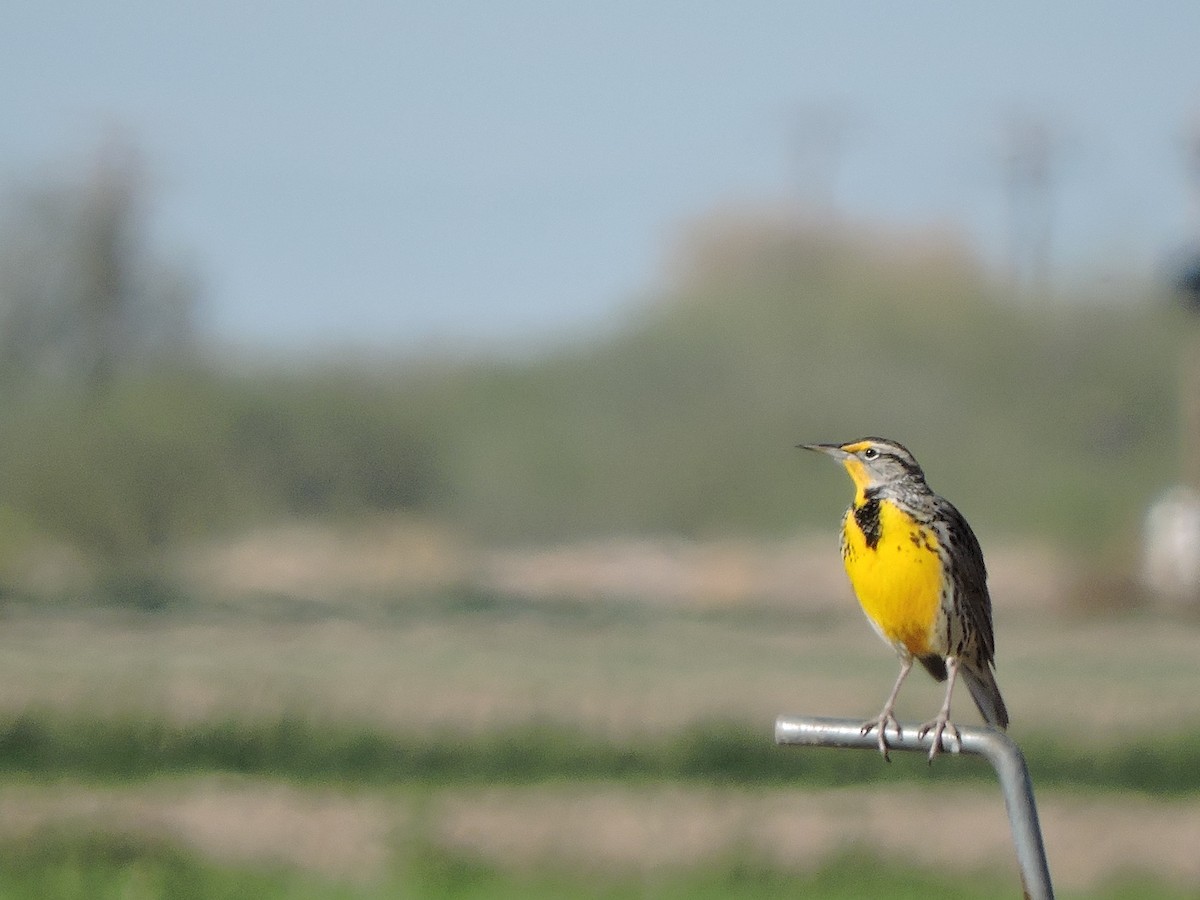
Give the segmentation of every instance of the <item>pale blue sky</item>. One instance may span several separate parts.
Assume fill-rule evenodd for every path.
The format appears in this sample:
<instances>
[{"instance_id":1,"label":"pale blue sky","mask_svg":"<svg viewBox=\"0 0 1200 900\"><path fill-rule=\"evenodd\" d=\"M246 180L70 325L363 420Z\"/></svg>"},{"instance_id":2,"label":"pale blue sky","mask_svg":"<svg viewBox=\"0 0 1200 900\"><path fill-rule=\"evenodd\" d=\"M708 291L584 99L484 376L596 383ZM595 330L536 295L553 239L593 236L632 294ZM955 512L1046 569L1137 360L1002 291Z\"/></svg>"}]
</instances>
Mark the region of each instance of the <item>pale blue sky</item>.
<instances>
[{"instance_id":1,"label":"pale blue sky","mask_svg":"<svg viewBox=\"0 0 1200 900\"><path fill-rule=\"evenodd\" d=\"M116 4L9 1L0 33L0 181L78 171L110 130L120 129L142 150L155 180L155 240L189 255L204 278L214 326L224 338L285 348L354 343L399 347L548 334L610 320L652 287L675 237L690 219L721 206L780 203L800 192L795 133L802 108L839 109L848 123L835 192L843 214L918 227L937 222L961 230L988 260L1003 258L1005 218L997 165L1001 121L1014 108L1052 117L1069 145L1057 197L1056 247L1061 268L1155 265L1195 228L1181 139L1200 114L1200 3L1190 0L947 2L530 2L170 3L128 0Z\"/></svg>"}]
</instances>

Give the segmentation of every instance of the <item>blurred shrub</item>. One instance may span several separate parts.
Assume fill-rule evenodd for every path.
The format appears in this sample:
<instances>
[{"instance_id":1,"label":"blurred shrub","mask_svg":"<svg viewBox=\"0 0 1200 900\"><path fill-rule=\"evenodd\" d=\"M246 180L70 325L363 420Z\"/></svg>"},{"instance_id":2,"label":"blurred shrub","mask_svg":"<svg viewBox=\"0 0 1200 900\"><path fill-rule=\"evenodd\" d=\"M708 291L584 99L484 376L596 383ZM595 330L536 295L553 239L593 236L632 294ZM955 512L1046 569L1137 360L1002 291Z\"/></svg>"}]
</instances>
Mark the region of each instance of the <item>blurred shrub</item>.
<instances>
[{"instance_id":1,"label":"blurred shrub","mask_svg":"<svg viewBox=\"0 0 1200 900\"><path fill-rule=\"evenodd\" d=\"M85 396L57 385L21 395L0 410L0 507L34 531L70 542L94 555L103 565L152 566L155 554L171 544L266 519L297 515L331 515L420 509L428 505L436 489L435 453L425 429L412 422L412 410L397 391L317 375L265 382L257 378L224 377L193 371L117 381L103 394Z\"/></svg>"}]
</instances>

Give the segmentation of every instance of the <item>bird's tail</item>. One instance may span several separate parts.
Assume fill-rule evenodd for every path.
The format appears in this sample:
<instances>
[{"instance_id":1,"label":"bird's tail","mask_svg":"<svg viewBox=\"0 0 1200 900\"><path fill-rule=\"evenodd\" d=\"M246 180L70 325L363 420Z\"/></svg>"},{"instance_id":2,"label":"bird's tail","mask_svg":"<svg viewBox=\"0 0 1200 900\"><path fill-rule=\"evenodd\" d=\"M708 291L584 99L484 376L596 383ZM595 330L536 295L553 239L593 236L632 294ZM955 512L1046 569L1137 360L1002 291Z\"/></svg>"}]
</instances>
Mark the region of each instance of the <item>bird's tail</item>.
<instances>
[{"instance_id":1,"label":"bird's tail","mask_svg":"<svg viewBox=\"0 0 1200 900\"><path fill-rule=\"evenodd\" d=\"M1003 730L1007 728L1009 722L1008 713L990 665L983 661L976 663L963 660L960 669L970 693L986 722Z\"/></svg>"}]
</instances>

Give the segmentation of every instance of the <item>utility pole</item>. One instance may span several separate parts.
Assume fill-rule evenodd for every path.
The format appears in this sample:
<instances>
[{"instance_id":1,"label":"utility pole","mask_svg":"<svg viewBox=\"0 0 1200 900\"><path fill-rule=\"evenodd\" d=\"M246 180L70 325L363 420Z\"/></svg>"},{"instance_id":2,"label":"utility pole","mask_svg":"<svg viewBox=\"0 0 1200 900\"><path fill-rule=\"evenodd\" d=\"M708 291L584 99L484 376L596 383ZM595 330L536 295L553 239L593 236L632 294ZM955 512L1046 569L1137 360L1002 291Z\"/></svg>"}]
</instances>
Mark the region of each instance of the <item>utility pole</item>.
<instances>
[{"instance_id":1,"label":"utility pole","mask_svg":"<svg viewBox=\"0 0 1200 900\"><path fill-rule=\"evenodd\" d=\"M1004 126L1001 159L1003 188L1007 201L1008 233L1008 265L1010 277L1017 293L1027 297L1047 297L1052 287L1052 243L1062 142L1057 130L1047 117L1023 113L1010 115Z\"/></svg>"},{"instance_id":2,"label":"utility pole","mask_svg":"<svg viewBox=\"0 0 1200 900\"><path fill-rule=\"evenodd\" d=\"M844 108L831 102L810 102L800 105L794 115L793 147L801 215L820 226L835 227L838 221L837 185L844 162L851 125L851 116Z\"/></svg>"}]
</instances>

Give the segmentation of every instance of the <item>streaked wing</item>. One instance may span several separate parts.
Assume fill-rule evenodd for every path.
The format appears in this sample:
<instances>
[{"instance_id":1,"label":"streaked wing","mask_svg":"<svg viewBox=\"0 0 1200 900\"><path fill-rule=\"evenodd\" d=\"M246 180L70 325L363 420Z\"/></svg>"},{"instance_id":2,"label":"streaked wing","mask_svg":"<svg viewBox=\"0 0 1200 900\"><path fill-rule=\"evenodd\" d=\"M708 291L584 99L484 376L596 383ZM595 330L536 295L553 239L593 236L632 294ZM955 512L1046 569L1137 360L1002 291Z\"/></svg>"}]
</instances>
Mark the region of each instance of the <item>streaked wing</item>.
<instances>
[{"instance_id":1,"label":"streaked wing","mask_svg":"<svg viewBox=\"0 0 1200 900\"><path fill-rule=\"evenodd\" d=\"M977 538L965 519L951 503L938 497L938 518L944 522L948 533L950 551L952 556L955 587L967 625L976 637L988 663L994 659L994 641L991 606L987 585L987 575L982 551Z\"/></svg>"}]
</instances>

